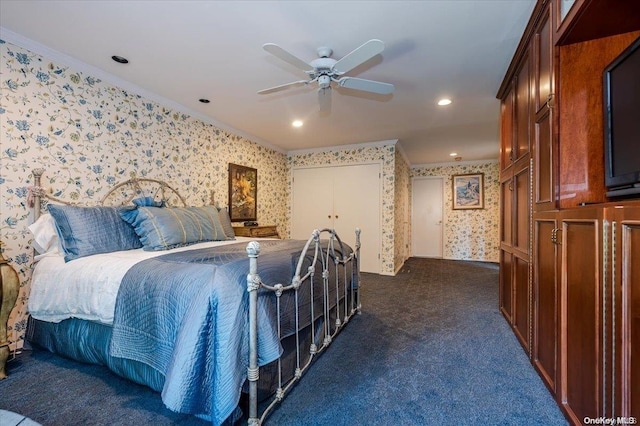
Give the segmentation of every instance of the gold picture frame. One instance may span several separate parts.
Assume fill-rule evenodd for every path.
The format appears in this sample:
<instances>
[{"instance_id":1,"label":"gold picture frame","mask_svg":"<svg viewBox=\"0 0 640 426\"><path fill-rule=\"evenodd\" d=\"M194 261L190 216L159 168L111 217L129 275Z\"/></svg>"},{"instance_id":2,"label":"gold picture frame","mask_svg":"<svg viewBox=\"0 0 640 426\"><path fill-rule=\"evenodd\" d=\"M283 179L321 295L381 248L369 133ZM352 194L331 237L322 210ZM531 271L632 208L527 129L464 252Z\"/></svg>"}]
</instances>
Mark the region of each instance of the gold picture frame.
<instances>
[{"instance_id":1,"label":"gold picture frame","mask_svg":"<svg viewBox=\"0 0 640 426\"><path fill-rule=\"evenodd\" d=\"M229 192L229 215L232 222L249 221L257 221L257 169L230 163L229 164L229 176L228 180Z\"/></svg>"},{"instance_id":2,"label":"gold picture frame","mask_svg":"<svg viewBox=\"0 0 640 426\"><path fill-rule=\"evenodd\" d=\"M484 173L476 173L472 174L452 175L452 196L453 204L452 208L455 210L474 209L484 209Z\"/></svg>"}]
</instances>

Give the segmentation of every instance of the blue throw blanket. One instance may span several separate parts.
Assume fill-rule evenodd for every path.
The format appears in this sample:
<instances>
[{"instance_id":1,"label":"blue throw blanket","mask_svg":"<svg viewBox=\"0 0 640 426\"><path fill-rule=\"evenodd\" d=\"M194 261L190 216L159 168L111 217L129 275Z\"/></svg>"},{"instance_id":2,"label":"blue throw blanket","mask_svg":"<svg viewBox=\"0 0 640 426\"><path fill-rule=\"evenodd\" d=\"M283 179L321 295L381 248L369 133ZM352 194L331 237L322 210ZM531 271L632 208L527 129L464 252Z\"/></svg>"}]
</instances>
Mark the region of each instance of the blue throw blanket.
<instances>
[{"instance_id":1,"label":"blue throw blanket","mask_svg":"<svg viewBox=\"0 0 640 426\"><path fill-rule=\"evenodd\" d=\"M208 249L201 249L169 254L146 260L137 264L128 271L123 280L117 297L110 352L112 356L136 360L151 366L166 377L161 397L168 408L178 412L189 413L210 418L213 424L221 424L234 410L238 403L242 387L247 375L248 357L248 293L246 289L246 278L249 266L245 242ZM295 271L295 264L305 242L292 240L262 241L258 270L263 282L288 284ZM259 364L264 365L280 357L281 349L268 300L273 298L259 297L258 322L259 344Z\"/></svg>"}]
</instances>

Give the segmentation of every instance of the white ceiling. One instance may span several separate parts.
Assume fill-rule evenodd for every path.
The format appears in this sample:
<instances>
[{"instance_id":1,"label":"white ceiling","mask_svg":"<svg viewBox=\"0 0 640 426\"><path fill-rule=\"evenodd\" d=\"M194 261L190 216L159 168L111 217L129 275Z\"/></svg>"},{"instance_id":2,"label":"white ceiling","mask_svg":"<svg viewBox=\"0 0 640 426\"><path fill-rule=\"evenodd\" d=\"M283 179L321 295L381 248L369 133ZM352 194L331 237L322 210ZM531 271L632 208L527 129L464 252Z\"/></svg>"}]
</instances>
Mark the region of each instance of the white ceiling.
<instances>
[{"instance_id":1,"label":"white ceiling","mask_svg":"<svg viewBox=\"0 0 640 426\"><path fill-rule=\"evenodd\" d=\"M57 1L1 0L0 5L0 38L96 74L102 79L284 152L295 150L391 140L397 140L412 165L453 161L448 153L455 151L465 160L497 159L499 102L494 98L535 4L535 0L313 1ZM333 89L331 114L319 114L316 90L311 85L259 96L256 91L307 77L303 72L262 50L263 43L272 42L308 62L316 58L316 47L330 46L337 60L373 37L384 41L386 50L347 75L395 84L393 95L376 95L345 89ZM435 101L444 96L452 98L454 104L439 108ZM109 59L114 55L125 56L131 63L122 66ZM304 127L294 128L289 124L295 119L304 119ZM199 103L198 98L209 98L210 104Z\"/></svg>"}]
</instances>

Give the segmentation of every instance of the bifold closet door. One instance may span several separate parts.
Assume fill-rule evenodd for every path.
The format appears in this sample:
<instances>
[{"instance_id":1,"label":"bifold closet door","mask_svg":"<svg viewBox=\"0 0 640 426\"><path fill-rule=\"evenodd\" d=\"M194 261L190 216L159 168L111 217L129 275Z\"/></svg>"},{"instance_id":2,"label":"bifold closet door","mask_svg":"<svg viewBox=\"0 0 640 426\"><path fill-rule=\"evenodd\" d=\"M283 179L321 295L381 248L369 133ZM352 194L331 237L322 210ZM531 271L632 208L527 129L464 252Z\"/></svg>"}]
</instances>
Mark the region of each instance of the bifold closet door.
<instances>
[{"instance_id":1,"label":"bifold closet door","mask_svg":"<svg viewBox=\"0 0 640 426\"><path fill-rule=\"evenodd\" d=\"M375 164L296 169L293 172L291 237L297 239L307 239L313 229L324 227L333 228L344 241L353 247L355 243L355 228L361 228L361 270L367 272L380 273L380 164Z\"/></svg>"},{"instance_id":2,"label":"bifold closet door","mask_svg":"<svg viewBox=\"0 0 640 426\"><path fill-rule=\"evenodd\" d=\"M295 169L293 172L292 195L291 239L308 239L314 229L333 228L333 176L330 168L307 168L303 169Z\"/></svg>"}]
</instances>

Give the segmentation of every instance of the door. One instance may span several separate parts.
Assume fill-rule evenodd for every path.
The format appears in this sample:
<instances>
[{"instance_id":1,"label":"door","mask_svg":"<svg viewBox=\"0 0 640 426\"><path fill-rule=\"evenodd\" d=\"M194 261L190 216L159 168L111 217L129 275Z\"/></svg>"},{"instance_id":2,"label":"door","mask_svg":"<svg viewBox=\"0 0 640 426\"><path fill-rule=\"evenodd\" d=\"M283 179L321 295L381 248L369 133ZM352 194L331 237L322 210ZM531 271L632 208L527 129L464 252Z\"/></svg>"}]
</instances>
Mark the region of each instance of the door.
<instances>
[{"instance_id":1,"label":"door","mask_svg":"<svg viewBox=\"0 0 640 426\"><path fill-rule=\"evenodd\" d=\"M333 228L333 176L329 168L306 168L293 170L292 203L291 238L307 240L314 229Z\"/></svg>"},{"instance_id":2,"label":"door","mask_svg":"<svg viewBox=\"0 0 640 426\"><path fill-rule=\"evenodd\" d=\"M443 211L443 179L439 177L430 178L413 178L412 183L412 255L419 257L442 257L442 247L443 231L442 227Z\"/></svg>"},{"instance_id":3,"label":"door","mask_svg":"<svg viewBox=\"0 0 640 426\"><path fill-rule=\"evenodd\" d=\"M342 240L355 248L355 228L361 229L360 269L364 272L380 273L381 236L380 238L381 223L381 192L380 164L361 164L357 165L293 169L291 237L295 239L308 239L314 229L325 228L334 228Z\"/></svg>"},{"instance_id":4,"label":"door","mask_svg":"<svg viewBox=\"0 0 640 426\"><path fill-rule=\"evenodd\" d=\"M559 398L570 420L575 424L581 424L586 417L597 418L604 416L602 387L603 379L602 365L604 360L601 346L603 339L603 313L602 306L604 295L603 271L601 267L603 263L602 208L581 208L566 210L560 213L560 227L556 237L561 251L560 327L560 368L562 380L561 393Z\"/></svg>"}]
</instances>

